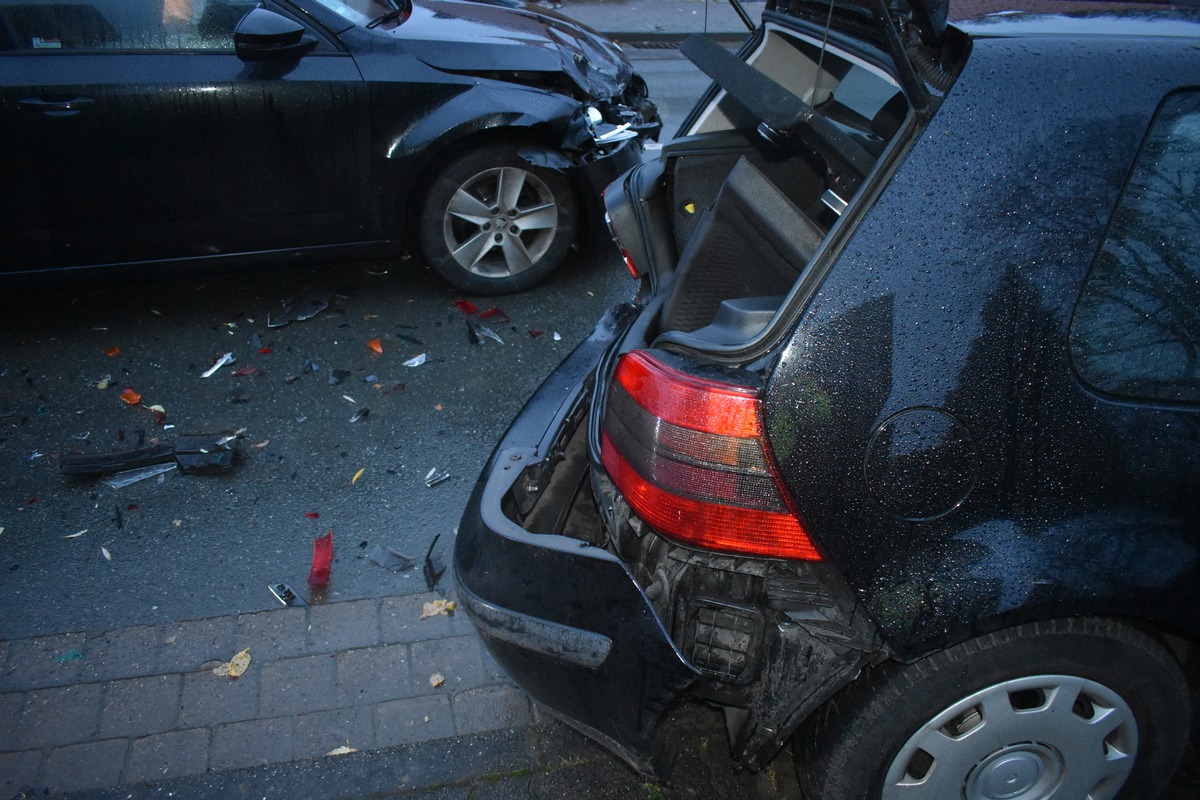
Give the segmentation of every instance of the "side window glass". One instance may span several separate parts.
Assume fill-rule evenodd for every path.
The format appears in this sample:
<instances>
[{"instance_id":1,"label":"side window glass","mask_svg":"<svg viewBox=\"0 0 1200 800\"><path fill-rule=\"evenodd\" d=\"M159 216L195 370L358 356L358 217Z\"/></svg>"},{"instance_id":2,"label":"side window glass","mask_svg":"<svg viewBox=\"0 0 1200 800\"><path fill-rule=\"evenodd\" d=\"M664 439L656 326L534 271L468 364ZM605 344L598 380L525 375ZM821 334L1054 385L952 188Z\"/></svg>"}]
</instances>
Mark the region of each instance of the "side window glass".
<instances>
[{"instance_id":1,"label":"side window glass","mask_svg":"<svg viewBox=\"0 0 1200 800\"><path fill-rule=\"evenodd\" d=\"M1130 399L1200 404L1200 90L1172 94L1163 103L1148 134L1076 308L1071 335L1071 356L1081 379L1104 393Z\"/></svg>"},{"instance_id":2,"label":"side window glass","mask_svg":"<svg viewBox=\"0 0 1200 800\"><path fill-rule=\"evenodd\" d=\"M0 49L7 51L59 51L112 50L131 51L206 50L233 51L233 27L256 4L256 0L0 0Z\"/></svg>"}]
</instances>

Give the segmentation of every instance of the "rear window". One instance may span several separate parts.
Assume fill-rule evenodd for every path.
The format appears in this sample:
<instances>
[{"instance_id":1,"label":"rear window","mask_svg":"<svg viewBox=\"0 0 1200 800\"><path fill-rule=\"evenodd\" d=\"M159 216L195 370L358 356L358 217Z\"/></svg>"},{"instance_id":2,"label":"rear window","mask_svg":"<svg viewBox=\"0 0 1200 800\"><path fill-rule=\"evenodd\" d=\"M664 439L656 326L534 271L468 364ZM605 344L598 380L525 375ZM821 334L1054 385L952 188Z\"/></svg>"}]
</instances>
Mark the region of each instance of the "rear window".
<instances>
[{"instance_id":1,"label":"rear window","mask_svg":"<svg viewBox=\"0 0 1200 800\"><path fill-rule=\"evenodd\" d=\"M1129 399L1186 403L1200 403L1200 90L1171 94L1161 105L1138 157L1077 306L1072 326L1071 353L1077 372L1084 381L1101 392Z\"/></svg>"}]
</instances>

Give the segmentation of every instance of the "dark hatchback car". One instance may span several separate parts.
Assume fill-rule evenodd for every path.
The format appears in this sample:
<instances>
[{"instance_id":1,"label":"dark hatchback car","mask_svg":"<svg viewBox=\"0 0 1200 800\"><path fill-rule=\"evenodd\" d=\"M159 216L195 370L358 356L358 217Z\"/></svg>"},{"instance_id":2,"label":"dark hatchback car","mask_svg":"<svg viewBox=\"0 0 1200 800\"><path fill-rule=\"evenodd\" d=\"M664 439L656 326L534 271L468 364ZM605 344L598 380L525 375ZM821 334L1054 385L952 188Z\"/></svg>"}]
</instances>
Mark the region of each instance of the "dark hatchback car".
<instances>
[{"instance_id":1,"label":"dark hatchback car","mask_svg":"<svg viewBox=\"0 0 1200 800\"><path fill-rule=\"evenodd\" d=\"M666 775L671 755L661 722L686 697L722 708L735 761L759 769L790 741L809 798L1150 799L1169 781L1188 740L1200 596L1200 17L1182 10L1076 16L999 16L948 26L944 4L865 0L771 5L738 57L700 38L684 49L715 83L657 159L634 169L605 194L613 228L642 287L638 302L615 307L533 396L500 443L477 484L460 526L455 554L460 596L492 653L532 696L649 774Z\"/></svg>"},{"instance_id":2,"label":"dark hatchback car","mask_svg":"<svg viewBox=\"0 0 1200 800\"><path fill-rule=\"evenodd\" d=\"M238 260L397 256L408 245L447 280L470 292L491 293L524 289L547 275L591 224L603 232L599 194L606 184L640 160L644 138L657 136L661 123L643 82L615 45L577 23L519 0L264 0L0 0L0 170L6 186L0 200L0 277L51 270L83 271L111 265L222 265Z\"/></svg>"}]
</instances>

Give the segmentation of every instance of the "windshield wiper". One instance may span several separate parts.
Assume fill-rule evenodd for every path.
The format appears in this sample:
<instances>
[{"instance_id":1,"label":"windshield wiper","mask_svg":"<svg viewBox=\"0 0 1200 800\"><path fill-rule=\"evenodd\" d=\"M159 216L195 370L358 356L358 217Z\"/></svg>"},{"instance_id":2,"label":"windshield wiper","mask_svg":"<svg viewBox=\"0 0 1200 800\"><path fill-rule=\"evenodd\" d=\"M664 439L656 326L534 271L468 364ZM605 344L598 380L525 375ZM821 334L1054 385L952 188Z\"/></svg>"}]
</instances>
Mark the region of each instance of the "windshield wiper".
<instances>
[{"instance_id":1,"label":"windshield wiper","mask_svg":"<svg viewBox=\"0 0 1200 800\"><path fill-rule=\"evenodd\" d=\"M405 16L406 12L406 4L402 4L394 0L387 0L388 4L393 7L383 15L369 22L366 27L372 29Z\"/></svg>"}]
</instances>

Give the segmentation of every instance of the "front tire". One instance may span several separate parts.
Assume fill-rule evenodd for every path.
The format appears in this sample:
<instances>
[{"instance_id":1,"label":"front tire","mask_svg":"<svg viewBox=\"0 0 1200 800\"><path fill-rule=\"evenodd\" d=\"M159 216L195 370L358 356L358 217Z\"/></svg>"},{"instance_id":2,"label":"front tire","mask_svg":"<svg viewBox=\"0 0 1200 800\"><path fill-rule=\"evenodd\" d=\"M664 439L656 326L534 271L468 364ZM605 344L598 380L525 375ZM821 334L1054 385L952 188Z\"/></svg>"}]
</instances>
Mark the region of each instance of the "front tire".
<instances>
[{"instance_id":1,"label":"front tire","mask_svg":"<svg viewBox=\"0 0 1200 800\"><path fill-rule=\"evenodd\" d=\"M577 207L570 184L560 172L534 166L518 156L512 145L494 145L473 150L448 165L434 180L419 217L419 237L422 251L430 266L448 282L468 292L478 294L499 294L524 290L543 280L567 255L575 233Z\"/></svg>"},{"instance_id":2,"label":"front tire","mask_svg":"<svg viewBox=\"0 0 1200 800\"><path fill-rule=\"evenodd\" d=\"M907 665L884 665L859 678L810 719L798 734L796 756L801 783L810 800L900 799L927 800L1109 800L1118 796L1146 800L1157 796L1170 780L1188 739L1188 689L1178 665L1162 644L1129 626L1108 620L1074 619L1027 625L980 637Z\"/></svg>"}]
</instances>

